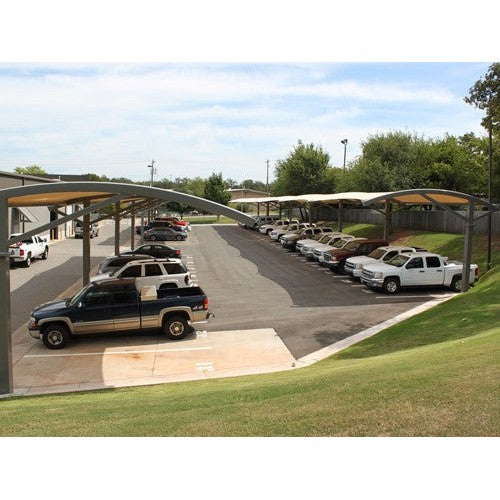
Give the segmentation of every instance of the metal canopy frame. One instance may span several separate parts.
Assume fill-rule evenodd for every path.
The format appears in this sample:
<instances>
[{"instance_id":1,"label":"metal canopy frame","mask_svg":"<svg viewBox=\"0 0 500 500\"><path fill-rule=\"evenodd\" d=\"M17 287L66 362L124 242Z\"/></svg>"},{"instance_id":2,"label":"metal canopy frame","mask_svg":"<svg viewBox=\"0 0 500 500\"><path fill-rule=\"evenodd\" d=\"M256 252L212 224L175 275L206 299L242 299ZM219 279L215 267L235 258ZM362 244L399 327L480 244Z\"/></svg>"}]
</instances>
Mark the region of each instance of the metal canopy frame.
<instances>
[{"instance_id":1,"label":"metal canopy frame","mask_svg":"<svg viewBox=\"0 0 500 500\"><path fill-rule=\"evenodd\" d=\"M476 205L485 205L488 209L488 213L499 209L497 206L479 198L468 194L445 190L435 189L413 189L394 192L376 196L371 199L363 201L363 205L371 205L379 203L385 203L388 208L393 201L402 204L416 204L416 201L407 202L397 198L416 196L420 196L430 203L441 208L446 210L465 221L464 247L462 271L462 276L461 291L466 292L469 288L469 279L472 251L472 239L474 226L474 222L483 216L474 217L474 209ZM467 207L467 216L465 217L450 208L450 205L464 205L465 203ZM467 203L459 202L443 203L437 200L433 195L446 197L464 200Z\"/></svg>"},{"instance_id":2,"label":"metal canopy frame","mask_svg":"<svg viewBox=\"0 0 500 500\"><path fill-rule=\"evenodd\" d=\"M16 237L9 239L9 231L7 222L0 225L0 394L8 394L13 392L12 348L10 306L10 262L9 245L73 220L81 220L83 228L82 247L83 251L82 268L83 282L88 284L90 269L90 225L106 218L115 218L115 252L119 251L120 243L119 221L125 215L131 215L133 222L136 214L140 214L142 226L144 221L144 211L162 203L173 202L189 205L204 211L226 216L244 224L252 226L256 223L252 217L232 208L191 195L170 190L133 184L94 182L88 182L60 182L36 184L0 189L0 221L8 221L8 207L84 205L81 209L50 222ZM91 213L110 205L114 205L113 213L91 219ZM131 243L133 248L135 237L134 222L131 230Z\"/></svg>"}]
</instances>

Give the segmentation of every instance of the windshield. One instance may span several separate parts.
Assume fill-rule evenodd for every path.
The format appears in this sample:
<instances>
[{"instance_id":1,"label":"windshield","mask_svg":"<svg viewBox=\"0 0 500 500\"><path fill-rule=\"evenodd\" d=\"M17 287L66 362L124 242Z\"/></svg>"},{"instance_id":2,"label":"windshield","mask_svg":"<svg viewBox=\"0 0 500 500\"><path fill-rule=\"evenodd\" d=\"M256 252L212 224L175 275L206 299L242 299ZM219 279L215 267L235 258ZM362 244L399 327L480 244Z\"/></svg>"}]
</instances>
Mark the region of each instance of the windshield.
<instances>
[{"instance_id":1,"label":"windshield","mask_svg":"<svg viewBox=\"0 0 500 500\"><path fill-rule=\"evenodd\" d=\"M330 242L330 246L337 248L340 248L346 244L348 240L340 239L336 239L338 240L333 240Z\"/></svg>"},{"instance_id":2,"label":"windshield","mask_svg":"<svg viewBox=\"0 0 500 500\"><path fill-rule=\"evenodd\" d=\"M357 241L349 241L343 248L343 249L349 251L353 251L357 249L360 245L361 243Z\"/></svg>"},{"instance_id":3,"label":"windshield","mask_svg":"<svg viewBox=\"0 0 500 500\"><path fill-rule=\"evenodd\" d=\"M401 255L397 255L388 261L387 264L392 265L398 267L402 267L408 261L410 257L400 254Z\"/></svg>"},{"instance_id":4,"label":"windshield","mask_svg":"<svg viewBox=\"0 0 500 500\"><path fill-rule=\"evenodd\" d=\"M370 257L378 260L379 259L383 257L386 252L386 250L383 250L379 248L372 251L372 252L368 254L368 257Z\"/></svg>"},{"instance_id":5,"label":"windshield","mask_svg":"<svg viewBox=\"0 0 500 500\"><path fill-rule=\"evenodd\" d=\"M318 242L324 244L328 243L331 239L331 236L329 235L322 235L318 240Z\"/></svg>"},{"instance_id":6,"label":"windshield","mask_svg":"<svg viewBox=\"0 0 500 500\"><path fill-rule=\"evenodd\" d=\"M69 304L71 306L73 306L79 302L80 300L93 285L92 283L89 283L75 295L70 299Z\"/></svg>"}]
</instances>

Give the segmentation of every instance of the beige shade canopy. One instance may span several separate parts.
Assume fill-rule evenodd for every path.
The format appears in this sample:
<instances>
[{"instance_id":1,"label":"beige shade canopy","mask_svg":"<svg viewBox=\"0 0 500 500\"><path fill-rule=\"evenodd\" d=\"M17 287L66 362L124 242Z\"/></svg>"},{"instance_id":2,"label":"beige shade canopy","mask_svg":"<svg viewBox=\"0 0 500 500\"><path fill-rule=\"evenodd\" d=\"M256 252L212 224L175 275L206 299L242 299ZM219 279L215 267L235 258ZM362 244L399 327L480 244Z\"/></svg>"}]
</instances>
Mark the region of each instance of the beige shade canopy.
<instances>
[{"instance_id":1,"label":"beige shade canopy","mask_svg":"<svg viewBox=\"0 0 500 500\"><path fill-rule=\"evenodd\" d=\"M402 191L373 193L363 192L353 192L326 194L310 194L294 196L273 197L263 198L245 198L232 200L231 203L255 203L278 202L292 201L298 203L324 203L331 204L348 203L368 205L380 203L424 204L429 205L435 203L445 205L466 205L472 201L477 205L488 205L487 201L481 199L467 194L450 191L434 189L416 189ZM498 208L493 205L494 210Z\"/></svg>"}]
</instances>

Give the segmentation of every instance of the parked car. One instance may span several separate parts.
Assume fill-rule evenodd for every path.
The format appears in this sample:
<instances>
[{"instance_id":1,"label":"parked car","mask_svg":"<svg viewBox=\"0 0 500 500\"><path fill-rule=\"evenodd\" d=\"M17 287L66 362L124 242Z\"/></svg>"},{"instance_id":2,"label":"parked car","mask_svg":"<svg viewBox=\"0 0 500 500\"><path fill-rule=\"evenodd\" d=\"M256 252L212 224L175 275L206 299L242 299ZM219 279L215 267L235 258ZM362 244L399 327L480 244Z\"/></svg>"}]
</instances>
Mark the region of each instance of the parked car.
<instances>
[{"instance_id":1,"label":"parked car","mask_svg":"<svg viewBox=\"0 0 500 500\"><path fill-rule=\"evenodd\" d=\"M158 258L181 258L181 250L173 248L163 244L155 243L157 244L145 244L140 246L133 250L123 252L119 255L144 255L153 257Z\"/></svg>"},{"instance_id":2,"label":"parked car","mask_svg":"<svg viewBox=\"0 0 500 500\"><path fill-rule=\"evenodd\" d=\"M317 227L308 227L299 232L295 234L291 234L283 235L280 239L282 246L288 250L295 251L296 247L296 243L300 240L305 239L309 239L314 236L323 234L323 228ZM331 232L331 228L327 228Z\"/></svg>"},{"instance_id":3,"label":"parked car","mask_svg":"<svg viewBox=\"0 0 500 500\"><path fill-rule=\"evenodd\" d=\"M191 227L189 222L187 221L182 220L177 217L171 216L161 216L154 219L156 221L161 221L170 222L170 223L181 227L185 230L187 231L191 231Z\"/></svg>"},{"instance_id":4,"label":"parked car","mask_svg":"<svg viewBox=\"0 0 500 500\"><path fill-rule=\"evenodd\" d=\"M184 227L179 225L174 224L168 221L162 221L154 220L149 223L144 225L144 233L152 229L161 228L161 229L165 228L169 228L175 231L181 232L185 232ZM141 234L141 225L135 227L136 234Z\"/></svg>"},{"instance_id":5,"label":"parked car","mask_svg":"<svg viewBox=\"0 0 500 500\"><path fill-rule=\"evenodd\" d=\"M457 292L461 292L462 280L462 262L448 261L446 257L426 252L420 252L411 254L400 254L385 263L368 264L364 266L361 276L361 282L372 288L380 289L389 294L395 294L399 292L400 288L409 286L414 287L446 286ZM477 264L471 264L468 278L471 285L476 281L479 272Z\"/></svg>"},{"instance_id":6,"label":"parked car","mask_svg":"<svg viewBox=\"0 0 500 500\"><path fill-rule=\"evenodd\" d=\"M277 229L292 224L297 224L300 222L297 220L293 220L281 219L279 220L278 220L273 223L261 225L259 228L259 232L262 234L269 234L273 229Z\"/></svg>"},{"instance_id":7,"label":"parked car","mask_svg":"<svg viewBox=\"0 0 500 500\"><path fill-rule=\"evenodd\" d=\"M270 224L280 219L280 215L270 215L266 216L262 215L263 216L256 216L254 217L256 221L256 226L254 227L260 227L261 225Z\"/></svg>"},{"instance_id":8,"label":"parked car","mask_svg":"<svg viewBox=\"0 0 500 500\"><path fill-rule=\"evenodd\" d=\"M44 236L32 236L21 241L9 247L10 261L14 264L20 263L25 267L30 267L33 258L39 258L43 260L48 259L49 248L48 237ZM13 233L10 237L20 236L22 233Z\"/></svg>"},{"instance_id":9,"label":"parked car","mask_svg":"<svg viewBox=\"0 0 500 500\"><path fill-rule=\"evenodd\" d=\"M158 289L163 288L172 288L190 286L191 282L190 274L180 259L158 259L146 258L148 259L129 262L120 268L112 272L99 274L90 278L90 282L97 282L109 278L134 278L140 287L147 286L153 286Z\"/></svg>"},{"instance_id":10,"label":"parked car","mask_svg":"<svg viewBox=\"0 0 500 500\"><path fill-rule=\"evenodd\" d=\"M344 268L346 273L351 275L356 278L360 278L363 266L380 262L387 262L395 256L399 254L409 254L424 250L418 247L398 246L381 246L365 256L358 256L347 258Z\"/></svg>"},{"instance_id":11,"label":"parked car","mask_svg":"<svg viewBox=\"0 0 500 500\"><path fill-rule=\"evenodd\" d=\"M318 235L314 238L307 240L302 240L297 243L296 248L300 253L308 258L312 259L313 255L314 249L326 245L331 241L333 237L337 236L339 240L341 233L331 231L333 232Z\"/></svg>"},{"instance_id":12,"label":"parked car","mask_svg":"<svg viewBox=\"0 0 500 500\"><path fill-rule=\"evenodd\" d=\"M298 224L292 224L275 229L274 229L268 234L272 240L277 241L285 234L290 233L297 232L309 226L309 223L302 223Z\"/></svg>"},{"instance_id":13,"label":"parked car","mask_svg":"<svg viewBox=\"0 0 500 500\"><path fill-rule=\"evenodd\" d=\"M147 230L144 234L144 240L156 241L159 240L166 241L171 240L182 241L186 240L187 236L187 232L182 230L178 231L170 227L156 227Z\"/></svg>"},{"instance_id":14,"label":"parked car","mask_svg":"<svg viewBox=\"0 0 500 500\"><path fill-rule=\"evenodd\" d=\"M341 248L333 250L325 254L324 260L326 265L328 268L337 272L343 272L345 264L347 258L360 255L367 255L380 246L387 246L388 242L384 240L378 239L355 238Z\"/></svg>"},{"instance_id":15,"label":"parked car","mask_svg":"<svg viewBox=\"0 0 500 500\"><path fill-rule=\"evenodd\" d=\"M31 314L28 326L30 335L34 338L41 338L48 349L60 349L65 347L72 337L82 334L131 332L144 333L161 330L172 340L181 340L191 330L189 323L208 321L212 315L208 309L208 298L200 287L153 290L141 287L132 279L107 279L102 281L90 283L71 298L44 304L35 308Z\"/></svg>"},{"instance_id":16,"label":"parked car","mask_svg":"<svg viewBox=\"0 0 500 500\"><path fill-rule=\"evenodd\" d=\"M99 232L99 228L98 223L93 223L92 225L91 223L89 230L90 238L93 238L98 236ZM83 226L78 220L75 224L75 238L83 238Z\"/></svg>"},{"instance_id":17,"label":"parked car","mask_svg":"<svg viewBox=\"0 0 500 500\"><path fill-rule=\"evenodd\" d=\"M324 254L330 251L334 248L342 248L349 241L355 238L354 236L342 233L335 233L327 242L323 244L319 244L312 248L312 256L310 252L304 253L304 255L308 257L318 261L324 265Z\"/></svg>"},{"instance_id":18,"label":"parked car","mask_svg":"<svg viewBox=\"0 0 500 500\"><path fill-rule=\"evenodd\" d=\"M310 244L312 245L317 244L321 239L324 242L326 242L328 238L334 233L333 229L327 226L324 227L320 226L321 232L317 233L311 237L297 240L295 247L295 250L302 253L302 248Z\"/></svg>"},{"instance_id":19,"label":"parked car","mask_svg":"<svg viewBox=\"0 0 500 500\"><path fill-rule=\"evenodd\" d=\"M108 274L115 271L120 269L126 264L133 261L140 261L149 259L153 259L155 258L146 254L120 254L108 257L102 261L99 265L97 269L97 274Z\"/></svg>"},{"instance_id":20,"label":"parked car","mask_svg":"<svg viewBox=\"0 0 500 500\"><path fill-rule=\"evenodd\" d=\"M349 242L354 241L363 241L367 239L362 237L355 238L354 236L350 238L342 238L331 246L332 247L323 251L320 256L319 261L323 266L328 267L328 263L331 259L331 253L339 249L343 249Z\"/></svg>"}]
</instances>

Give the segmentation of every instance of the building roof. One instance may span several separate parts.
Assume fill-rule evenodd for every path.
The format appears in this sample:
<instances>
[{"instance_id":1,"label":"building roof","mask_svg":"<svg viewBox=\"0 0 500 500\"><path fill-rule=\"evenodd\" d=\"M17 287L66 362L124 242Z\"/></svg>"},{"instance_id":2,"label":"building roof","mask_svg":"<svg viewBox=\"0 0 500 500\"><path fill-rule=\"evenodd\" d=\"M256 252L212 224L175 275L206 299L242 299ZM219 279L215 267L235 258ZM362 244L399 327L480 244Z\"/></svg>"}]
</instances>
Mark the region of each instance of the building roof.
<instances>
[{"instance_id":1,"label":"building roof","mask_svg":"<svg viewBox=\"0 0 500 500\"><path fill-rule=\"evenodd\" d=\"M42 182L44 183L51 182L56 182L59 180L58 179L47 177L49 176L37 176L26 174L20 174L13 172L0 171L0 177L6 177L20 179L24 179Z\"/></svg>"}]
</instances>

